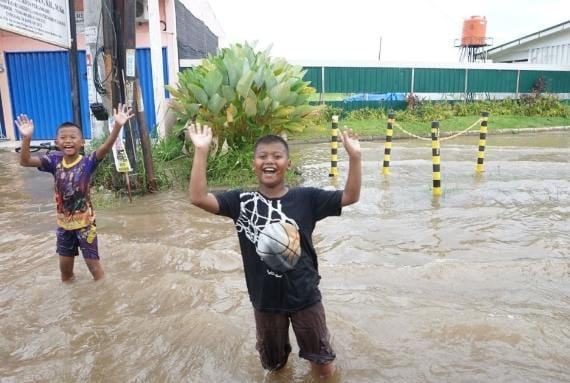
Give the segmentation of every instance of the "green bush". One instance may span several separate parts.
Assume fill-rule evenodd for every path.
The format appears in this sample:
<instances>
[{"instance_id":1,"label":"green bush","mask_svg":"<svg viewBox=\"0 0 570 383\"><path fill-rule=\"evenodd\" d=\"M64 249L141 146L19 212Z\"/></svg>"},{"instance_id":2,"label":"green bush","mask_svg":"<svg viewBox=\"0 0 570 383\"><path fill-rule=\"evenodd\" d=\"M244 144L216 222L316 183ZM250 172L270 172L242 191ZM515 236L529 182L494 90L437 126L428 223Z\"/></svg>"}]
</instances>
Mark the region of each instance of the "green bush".
<instances>
[{"instance_id":1,"label":"green bush","mask_svg":"<svg viewBox=\"0 0 570 383\"><path fill-rule=\"evenodd\" d=\"M268 50L261 52L255 51L255 47L247 43L234 45L223 49L215 56L208 56L196 69L181 71L177 86L166 86L174 98L174 107L182 123L195 119L212 127L214 136L219 144L215 156L219 155L224 142L229 148L245 148L253 144L259 136L270 133L279 134L286 132L302 131L310 119L318 114L321 106L309 104L309 98L315 91L303 78L306 72L299 66L291 66L284 58L271 58Z\"/></svg>"},{"instance_id":2,"label":"green bush","mask_svg":"<svg viewBox=\"0 0 570 383\"><path fill-rule=\"evenodd\" d=\"M428 101L415 98L413 105L405 110L396 112L396 119L400 121L415 122L427 122L436 120L441 121L456 116L480 115L484 110L495 116L517 115L543 117L570 117L570 107L565 103L559 100L553 95L537 93L533 93L528 95L521 95L518 100L507 98L500 100L479 100L470 102ZM364 113L369 114L369 112L362 110Z\"/></svg>"},{"instance_id":3,"label":"green bush","mask_svg":"<svg viewBox=\"0 0 570 383\"><path fill-rule=\"evenodd\" d=\"M356 110L351 111L347 114L348 119L357 120L375 120L382 119L386 118L386 114L383 108L363 108Z\"/></svg>"}]
</instances>

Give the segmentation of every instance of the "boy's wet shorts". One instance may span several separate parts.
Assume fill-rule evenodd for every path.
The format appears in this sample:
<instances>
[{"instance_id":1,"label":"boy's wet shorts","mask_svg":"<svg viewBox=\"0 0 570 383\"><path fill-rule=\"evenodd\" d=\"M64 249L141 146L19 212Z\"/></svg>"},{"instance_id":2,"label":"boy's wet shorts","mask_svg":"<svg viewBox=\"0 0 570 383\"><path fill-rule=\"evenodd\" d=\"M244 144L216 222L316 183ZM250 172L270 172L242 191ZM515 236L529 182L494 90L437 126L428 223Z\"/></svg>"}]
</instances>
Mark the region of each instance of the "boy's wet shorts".
<instances>
[{"instance_id":1,"label":"boy's wet shorts","mask_svg":"<svg viewBox=\"0 0 570 383\"><path fill-rule=\"evenodd\" d=\"M256 348L259 352L262 365L267 370L277 370L285 366L291 349L289 338L289 323L291 323L300 350L298 356L317 364L326 364L332 362L336 356L331 345L330 335L327 329L324 308L321 302L300 311L284 314L278 314L254 310L257 338Z\"/></svg>"},{"instance_id":2,"label":"boy's wet shorts","mask_svg":"<svg viewBox=\"0 0 570 383\"><path fill-rule=\"evenodd\" d=\"M80 248L85 259L92 259L99 260L98 249L98 243L95 223L83 228L75 230L66 230L58 226L56 233L57 237L57 253L62 256L69 256L73 257L78 255L78 249Z\"/></svg>"}]
</instances>

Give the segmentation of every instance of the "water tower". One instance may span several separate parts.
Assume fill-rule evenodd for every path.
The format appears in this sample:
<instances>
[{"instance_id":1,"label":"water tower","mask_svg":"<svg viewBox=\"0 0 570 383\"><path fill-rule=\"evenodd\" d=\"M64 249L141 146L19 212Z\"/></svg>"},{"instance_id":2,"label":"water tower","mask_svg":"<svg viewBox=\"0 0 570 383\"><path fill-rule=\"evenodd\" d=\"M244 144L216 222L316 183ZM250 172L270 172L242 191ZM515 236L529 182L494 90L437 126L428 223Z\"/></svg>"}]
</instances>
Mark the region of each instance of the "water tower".
<instances>
[{"instance_id":1,"label":"water tower","mask_svg":"<svg viewBox=\"0 0 570 383\"><path fill-rule=\"evenodd\" d=\"M485 61L486 58L483 54L485 47L492 46L492 39L487 37L486 36L486 28L487 22L485 17L477 16L472 16L469 18L464 20L463 27L462 36L460 41L456 40L455 46L460 48L460 62L466 62Z\"/></svg>"}]
</instances>

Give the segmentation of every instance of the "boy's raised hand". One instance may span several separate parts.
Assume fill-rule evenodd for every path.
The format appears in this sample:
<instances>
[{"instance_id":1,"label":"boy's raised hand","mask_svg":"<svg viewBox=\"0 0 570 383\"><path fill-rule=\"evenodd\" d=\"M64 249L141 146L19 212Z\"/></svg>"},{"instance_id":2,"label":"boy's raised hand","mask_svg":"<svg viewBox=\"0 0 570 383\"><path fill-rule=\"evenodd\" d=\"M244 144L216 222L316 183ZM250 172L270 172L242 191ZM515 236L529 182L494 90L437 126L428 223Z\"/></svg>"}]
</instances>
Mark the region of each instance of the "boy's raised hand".
<instances>
[{"instance_id":1,"label":"boy's raised hand","mask_svg":"<svg viewBox=\"0 0 570 383\"><path fill-rule=\"evenodd\" d=\"M350 129L348 130L343 130L341 133L341 137L343 145L345 149L350 157L359 156L361 155L361 149L357 134L356 134Z\"/></svg>"},{"instance_id":2,"label":"boy's raised hand","mask_svg":"<svg viewBox=\"0 0 570 383\"><path fill-rule=\"evenodd\" d=\"M119 103L116 109L114 108L113 110L114 114L113 118L115 123L121 126L123 126L129 119L133 117L134 113L133 112L132 107Z\"/></svg>"},{"instance_id":3,"label":"boy's raised hand","mask_svg":"<svg viewBox=\"0 0 570 383\"><path fill-rule=\"evenodd\" d=\"M203 149L208 150L212 141L212 132L211 128L207 125L202 126L198 123L194 123L189 121L187 125L186 131L186 135L192 142L196 149Z\"/></svg>"},{"instance_id":4,"label":"boy's raised hand","mask_svg":"<svg viewBox=\"0 0 570 383\"><path fill-rule=\"evenodd\" d=\"M20 114L15 121L15 123L20 133L23 137L27 137L31 138L33 134L34 129L34 125L32 120L28 118L28 116L24 114Z\"/></svg>"}]
</instances>

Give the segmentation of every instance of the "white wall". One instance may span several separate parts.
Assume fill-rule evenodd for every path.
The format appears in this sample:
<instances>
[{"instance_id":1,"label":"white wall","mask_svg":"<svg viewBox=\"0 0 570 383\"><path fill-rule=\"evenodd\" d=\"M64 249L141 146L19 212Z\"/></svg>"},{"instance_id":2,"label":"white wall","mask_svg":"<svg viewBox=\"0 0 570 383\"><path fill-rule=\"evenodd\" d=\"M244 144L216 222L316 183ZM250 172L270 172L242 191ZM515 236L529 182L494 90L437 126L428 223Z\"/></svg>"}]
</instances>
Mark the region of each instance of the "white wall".
<instances>
[{"instance_id":1,"label":"white wall","mask_svg":"<svg viewBox=\"0 0 570 383\"><path fill-rule=\"evenodd\" d=\"M546 46L535 48L529 49L529 63L543 64L570 65L570 43L565 44Z\"/></svg>"},{"instance_id":2,"label":"white wall","mask_svg":"<svg viewBox=\"0 0 570 383\"><path fill-rule=\"evenodd\" d=\"M540 38L528 39L522 39L511 43L511 45L495 52L489 52L488 58L494 62L512 62L524 60L533 64L558 65L570 65L570 30L566 29Z\"/></svg>"}]
</instances>

